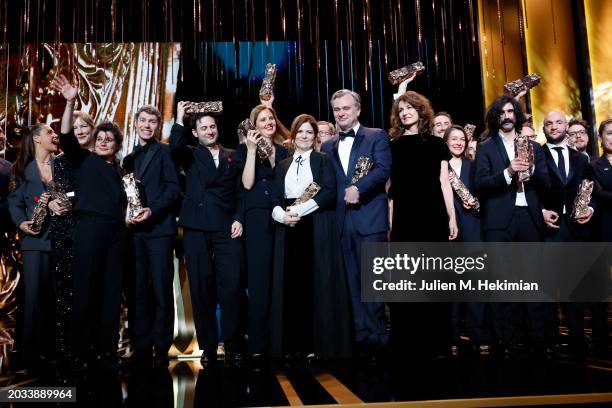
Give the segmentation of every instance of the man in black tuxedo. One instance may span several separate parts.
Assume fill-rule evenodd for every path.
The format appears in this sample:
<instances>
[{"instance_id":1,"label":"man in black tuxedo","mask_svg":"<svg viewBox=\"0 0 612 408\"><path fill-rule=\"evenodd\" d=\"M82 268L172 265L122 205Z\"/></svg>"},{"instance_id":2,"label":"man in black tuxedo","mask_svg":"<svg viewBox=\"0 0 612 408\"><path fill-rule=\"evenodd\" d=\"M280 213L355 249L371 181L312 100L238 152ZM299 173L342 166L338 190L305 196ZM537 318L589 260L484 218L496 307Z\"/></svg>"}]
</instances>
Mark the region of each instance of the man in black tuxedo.
<instances>
[{"instance_id":1,"label":"man in black tuxedo","mask_svg":"<svg viewBox=\"0 0 612 408\"><path fill-rule=\"evenodd\" d=\"M594 209L590 205L588 214L576 219L572 217L573 206L581 181L587 177L588 171L588 159L586 155L568 147L568 123L565 116L562 112L554 111L545 116L543 128L547 141L543 149L551 181L550 189L546 190L542 195L543 215L546 226L545 241L550 242L568 242L585 241L589 239L589 229L587 225L593 215ZM576 352L582 352L584 347L584 304L575 302L562 305L566 310L567 322L570 340L570 348ZM550 332L556 333L558 325L556 308L547 311Z\"/></svg>"},{"instance_id":2,"label":"man in black tuxedo","mask_svg":"<svg viewBox=\"0 0 612 408\"><path fill-rule=\"evenodd\" d=\"M544 226L539 194L549 186L550 182L541 146L530 140L534 153L534 166L530 169L529 162L515 156L515 139L525 120L524 116L517 101L510 96L500 96L492 103L485 115L490 138L479 146L476 157L475 186L481 203L483 236L486 242L523 242L542 241ZM502 352L510 352L523 335L523 324L519 321L522 310L521 304L513 303L493 303L492 308L494 327L501 344ZM524 306L527 310L528 326L531 338L538 342L544 342L544 304L529 303ZM523 182L518 181L518 172L530 171L529 179Z\"/></svg>"},{"instance_id":3,"label":"man in black tuxedo","mask_svg":"<svg viewBox=\"0 0 612 408\"><path fill-rule=\"evenodd\" d=\"M125 157L123 165L126 172L134 172L135 178L141 182L144 188L146 207L137 215L126 220L132 232L134 271L131 282L133 291L133 312L131 322L133 326L135 357L149 357L153 345L156 365L164 366L168 364L167 356L173 340L174 316L173 281L174 272L173 257L173 244L177 229L175 219L175 204L180 192L177 170L170 154L170 147L158 141L156 136L161 125L161 115L157 109L151 106L141 106L135 116L138 144L130 155ZM154 306L150 305L150 298L154 298ZM149 295L152 289L153 296ZM153 316L151 310L155 311Z\"/></svg>"},{"instance_id":4,"label":"man in black tuxedo","mask_svg":"<svg viewBox=\"0 0 612 408\"><path fill-rule=\"evenodd\" d=\"M200 113L191 118L191 129L186 129L183 124L186 102L178 102L176 122L171 131L170 143L173 158L186 172L185 196L179 216L179 224L184 230L183 238L185 258L190 284L191 298L198 343L203 352L201 361L204 366L216 360L216 351L219 340L224 342L227 360L237 364L241 361L240 320L240 306L241 298L240 271L242 250L241 241L243 216L239 196L240 171L233 163L232 151L218 144L218 130L216 118L210 114ZM222 340L217 332L216 311L217 300L220 304L222 311L221 324Z\"/></svg>"}]
</instances>

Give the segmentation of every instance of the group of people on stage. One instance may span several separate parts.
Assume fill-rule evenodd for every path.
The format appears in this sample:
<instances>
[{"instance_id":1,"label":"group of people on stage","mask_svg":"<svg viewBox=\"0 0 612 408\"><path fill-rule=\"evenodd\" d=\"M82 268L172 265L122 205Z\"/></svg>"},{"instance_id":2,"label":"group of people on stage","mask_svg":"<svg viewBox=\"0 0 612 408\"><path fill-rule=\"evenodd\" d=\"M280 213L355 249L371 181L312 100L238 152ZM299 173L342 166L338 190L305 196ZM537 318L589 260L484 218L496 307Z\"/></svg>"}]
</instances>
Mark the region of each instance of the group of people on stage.
<instances>
[{"instance_id":1,"label":"group of people on stage","mask_svg":"<svg viewBox=\"0 0 612 408\"><path fill-rule=\"evenodd\" d=\"M73 112L78 88L62 75L53 84L66 100L59 136L46 124L35 124L23 137L19 153L10 170L12 188L7 200L10 216L21 234L24 296L18 348L27 362L36 363L59 352L78 371L95 360L112 365L116 363L120 307L124 293L134 360L166 366L173 339L174 313L173 289L175 237L180 226L196 331L203 365L216 360L217 344L224 343L226 361L239 362L246 356L256 364L268 356L342 358L358 354L376 358L391 343L421 356L448 354L462 333L467 333L477 353L487 354L494 343L502 353L512 353L523 343L543 352L558 340L557 312L550 304L507 304L389 303L391 331L387 329L385 303L361 302L361 247L366 242L525 241L612 240L612 120L602 121L599 131L604 155L595 162L579 151L587 148L588 123L576 119L569 123L562 112L550 112L544 120L545 146L532 141L535 165L515 156L514 138L520 133L532 131L516 99L502 95L490 105L486 117L488 140L475 140L444 111L435 115L427 98L401 85L392 107L390 131L365 127L359 122L361 98L351 90L335 91L330 102L336 124L320 122L307 113L297 116L287 130L268 101L254 107L249 116L254 127L233 151L218 143L220 115L208 111L186 115L188 103L179 101L169 143L159 142L161 115L155 107L142 105L134 115L138 144L119 164L117 154L124 139L116 123L95 124L85 112ZM607 303L590 303L593 344L598 352L607 350ZM566 311L571 344L577 352L584 349L584 304L567 304ZM569 216L582 179L594 179L596 186L589 214L576 220ZM126 214L127 201L121 176L132 173L142 187L145 205L135 214ZM453 191L451 177L458 177L480 202L462 202ZM33 230L32 211L43 204L51 214L40 230ZM243 274L247 281L248 316L243 316ZM315 184L318 190L305 198L303 193ZM356 178L362 159L369 164ZM518 182L520 172L529 172L528 179ZM218 332L217 303L222 311ZM53 193L60 190L68 200Z\"/></svg>"}]
</instances>

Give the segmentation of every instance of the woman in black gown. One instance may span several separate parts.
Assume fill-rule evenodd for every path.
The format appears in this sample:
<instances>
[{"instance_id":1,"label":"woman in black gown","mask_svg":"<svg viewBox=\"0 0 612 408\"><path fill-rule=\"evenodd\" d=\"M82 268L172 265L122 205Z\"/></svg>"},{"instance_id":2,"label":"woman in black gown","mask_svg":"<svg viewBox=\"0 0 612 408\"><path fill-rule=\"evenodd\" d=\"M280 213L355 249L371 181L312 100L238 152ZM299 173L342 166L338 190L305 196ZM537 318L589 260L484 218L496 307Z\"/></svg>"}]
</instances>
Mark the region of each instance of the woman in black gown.
<instances>
[{"instance_id":1,"label":"woman in black gown","mask_svg":"<svg viewBox=\"0 0 612 408\"><path fill-rule=\"evenodd\" d=\"M451 157L448 149L442 139L431 135L431 127L433 111L427 98L413 91L408 91L397 98L393 103L391 115L390 143L392 155L392 164L390 182L391 242L446 242L457 237L457 229L452 190L448 176L448 161ZM438 354L445 354L451 338L451 316L450 305L446 303L393 303L391 309L391 331L392 343L423 356L422 351L428 351Z\"/></svg>"},{"instance_id":2,"label":"woman in black gown","mask_svg":"<svg viewBox=\"0 0 612 408\"><path fill-rule=\"evenodd\" d=\"M73 290L73 306L71 314L71 338L74 357L73 365L76 370L86 366L86 360L94 357L112 365L116 364L116 354L119 335L119 317L123 270L125 258L126 238L125 213L127 203L116 155L121 147L123 136L117 125L106 122L98 125L93 134L95 144L94 153L81 148L72 125L72 109L66 109L61 126L60 143L66 158L74 168L76 201L74 207L75 224L72 236L74 253L72 286ZM78 89L61 74L54 81L54 86L68 102L76 98Z\"/></svg>"},{"instance_id":3,"label":"woman in black gown","mask_svg":"<svg viewBox=\"0 0 612 408\"><path fill-rule=\"evenodd\" d=\"M315 354L325 358L349 357L351 339L349 301L342 260L339 236L336 226L334 210L336 191L335 175L331 162L327 156L314 150L318 129L316 120L311 115L300 115L293 121L290 138L295 150L292 156L281 161L276 168L274 182L274 208L271 217L276 221L275 235L271 317L271 334L272 356L278 356L296 353ZM315 196L301 204L292 204L313 181L322 188Z\"/></svg>"}]
</instances>

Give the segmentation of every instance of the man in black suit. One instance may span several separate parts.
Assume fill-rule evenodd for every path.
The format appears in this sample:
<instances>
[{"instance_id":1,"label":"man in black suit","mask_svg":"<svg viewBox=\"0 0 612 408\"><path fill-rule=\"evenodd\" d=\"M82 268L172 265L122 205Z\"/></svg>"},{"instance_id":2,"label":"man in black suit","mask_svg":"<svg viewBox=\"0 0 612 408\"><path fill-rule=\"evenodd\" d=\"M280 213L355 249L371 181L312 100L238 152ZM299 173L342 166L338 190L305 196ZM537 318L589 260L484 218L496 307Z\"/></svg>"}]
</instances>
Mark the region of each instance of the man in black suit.
<instances>
[{"instance_id":1,"label":"man in black suit","mask_svg":"<svg viewBox=\"0 0 612 408\"><path fill-rule=\"evenodd\" d=\"M151 346L154 346L155 364L161 366L168 365L167 355L173 340L174 316L173 281L174 272L173 257L173 242L177 231L174 211L175 203L180 193L180 188L177 171L170 154L170 147L158 141L156 136L161 125L161 115L157 109L151 106L141 106L135 116L138 145L124 160L124 171L134 172L135 178L141 182L144 188L145 206L137 216L126 219L132 235L134 261L133 292L133 302L134 312L132 316L135 356L147 358L151 353ZM150 305L150 289L153 293L154 307ZM155 310L154 316L150 311Z\"/></svg>"},{"instance_id":2,"label":"man in black suit","mask_svg":"<svg viewBox=\"0 0 612 408\"><path fill-rule=\"evenodd\" d=\"M517 101L510 96L500 96L492 103L487 112L486 119L490 138L479 146L476 157L475 186L481 203L483 236L486 242L529 242L542 240L544 225L539 196L539 192L547 188L550 182L542 149L536 142L528 141L534 152L534 165L531 169L529 162L515 156L515 139L525 120L524 116ZM523 324L519 320L522 305L514 303L494 303L492 307L494 326L504 352L510 352L516 343L521 341ZM544 305L535 303L529 303L525 305L528 314L530 336L537 342L544 342ZM529 179L523 182L518 181L518 172L530 171Z\"/></svg>"},{"instance_id":3,"label":"man in black suit","mask_svg":"<svg viewBox=\"0 0 612 408\"><path fill-rule=\"evenodd\" d=\"M221 305L222 313L221 324L222 338L226 352L226 361L237 363L241 362L240 319L240 270L242 250L241 241L243 216L239 196L240 171L232 162L232 151L218 144L218 130L216 118L210 114L200 113L191 118L191 129L185 129L184 122L186 102L178 102L176 123L171 130L170 143L174 160L183 168L186 174L185 196L179 216L179 224L184 230L183 238L185 258L190 284L191 297L198 343L203 352L201 362L206 365L215 361L217 345L220 339L217 332L216 311L217 300ZM188 139L199 142L194 146L189 146Z\"/></svg>"},{"instance_id":4,"label":"man in black suit","mask_svg":"<svg viewBox=\"0 0 612 408\"><path fill-rule=\"evenodd\" d=\"M568 242L585 241L589 239L589 230L587 224L590 220L594 211L593 207L589 207L589 213L576 219L572 217L573 205L581 182L587 176L588 168L588 159L586 155L568 147L568 123L565 116L562 112L554 111L545 116L543 128L547 141L543 149L551 181L550 189L542 194L543 215L546 226L545 241L550 242ZM584 349L584 304L575 302L565 304L571 351L581 353ZM548 332L552 335L557 333L558 321L555 307L547 312L547 319L550 323Z\"/></svg>"}]
</instances>

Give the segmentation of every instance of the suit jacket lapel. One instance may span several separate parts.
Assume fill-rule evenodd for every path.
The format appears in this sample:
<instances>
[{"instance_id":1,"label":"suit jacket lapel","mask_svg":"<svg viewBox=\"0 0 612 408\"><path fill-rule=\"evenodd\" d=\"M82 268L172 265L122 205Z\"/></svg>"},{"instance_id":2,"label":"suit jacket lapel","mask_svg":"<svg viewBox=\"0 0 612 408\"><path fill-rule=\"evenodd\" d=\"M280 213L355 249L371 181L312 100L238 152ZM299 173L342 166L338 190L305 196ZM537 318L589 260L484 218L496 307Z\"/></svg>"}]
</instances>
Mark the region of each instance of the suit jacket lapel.
<instances>
[{"instance_id":1,"label":"suit jacket lapel","mask_svg":"<svg viewBox=\"0 0 612 408\"><path fill-rule=\"evenodd\" d=\"M575 173L575 166L577 165L578 159L578 155L579 155L583 154L578 152L572 149L568 149L569 159L569 172L567 178L567 182L572 179Z\"/></svg>"},{"instance_id":2,"label":"suit jacket lapel","mask_svg":"<svg viewBox=\"0 0 612 408\"><path fill-rule=\"evenodd\" d=\"M160 149L159 142L155 141L151 141L152 145L148 148L146 153L143 159L143 161L136 175L137 179L142 180L143 177L148 167L152 160L155 155Z\"/></svg>"},{"instance_id":3,"label":"suit jacket lapel","mask_svg":"<svg viewBox=\"0 0 612 408\"><path fill-rule=\"evenodd\" d=\"M358 157L358 153L360 145L365 137L363 133L363 126L360 125L351 149L347 171L346 177L349 182L353 175L356 164Z\"/></svg>"},{"instance_id":4,"label":"suit jacket lapel","mask_svg":"<svg viewBox=\"0 0 612 408\"><path fill-rule=\"evenodd\" d=\"M194 152L194 156L200 158L196 161L200 175L204 185L207 186L216 178L217 170L218 170L215 166L213 157L208 148L202 145L198 145Z\"/></svg>"},{"instance_id":5,"label":"suit jacket lapel","mask_svg":"<svg viewBox=\"0 0 612 408\"><path fill-rule=\"evenodd\" d=\"M218 159L219 161L218 165L216 169L216 178L220 177L228 166L228 157L231 155L229 151L219 144L219 155ZM214 161L213 159L213 163L214 165Z\"/></svg>"},{"instance_id":6,"label":"suit jacket lapel","mask_svg":"<svg viewBox=\"0 0 612 408\"><path fill-rule=\"evenodd\" d=\"M565 184L566 182L562 176L557 165L554 160L552 153L549 148L547 144L544 147L544 152L546 157L546 161L548 166L562 183Z\"/></svg>"},{"instance_id":7,"label":"suit jacket lapel","mask_svg":"<svg viewBox=\"0 0 612 408\"><path fill-rule=\"evenodd\" d=\"M499 135L494 135L496 136L493 136L501 158L506 168L510 165L510 159L505 148L504 143Z\"/></svg>"},{"instance_id":8,"label":"suit jacket lapel","mask_svg":"<svg viewBox=\"0 0 612 408\"><path fill-rule=\"evenodd\" d=\"M310 156L310 166L313 178L313 182L320 179L320 164L321 158L317 151L313 151Z\"/></svg>"},{"instance_id":9,"label":"suit jacket lapel","mask_svg":"<svg viewBox=\"0 0 612 408\"><path fill-rule=\"evenodd\" d=\"M46 190L45 185L42 181L42 178L39 171L35 160L33 160L26 166L25 173L26 179L31 182L33 186L35 186L36 190L40 190L44 191Z\"/></svg>"}]
</instances>

